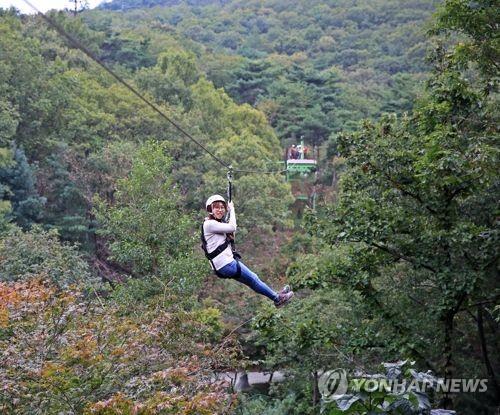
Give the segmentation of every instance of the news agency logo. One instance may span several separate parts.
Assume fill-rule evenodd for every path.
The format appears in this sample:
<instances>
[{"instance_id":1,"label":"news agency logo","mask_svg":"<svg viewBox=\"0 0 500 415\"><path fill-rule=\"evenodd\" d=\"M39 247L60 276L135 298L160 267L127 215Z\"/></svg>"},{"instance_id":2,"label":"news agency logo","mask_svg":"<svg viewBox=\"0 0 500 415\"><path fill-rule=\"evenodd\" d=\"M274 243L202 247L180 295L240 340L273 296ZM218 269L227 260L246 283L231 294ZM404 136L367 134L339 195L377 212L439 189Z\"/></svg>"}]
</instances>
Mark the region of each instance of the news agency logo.
<instances>
[{"instance_id":1,"label":"news agency logo","mask_svg":"<svg viewBox=\"0 0 500 415\"><path fill-rule=\"evenodd\" d=\"M450 379L438 378L437 381L429 381L425 379L414 379L410 380L404 379L392 379L358 378L352 380L352 386L353 390L358 392L362 391L370 393L385 391L397 395L401 395L411 391L422 393L426 393L432 390L443 393L481 393L487 391L487 379L460 379L456 378Z\"/></svg>"},{"instance_id":2,"label":"news agency logo","mask_svg":"<svg viewBox=\"0 0 500 415\"><path fill-rule=\"evenodd\" d=\"M321 395L324 402L332 402L337 398L343 395L347 392L348 386L347 372L343 369L333 369L335 370L330 370L323 373L318 380L318 387Z\"/></svg>"},{"instance_id":3,"label":"news agency logo","mask_svg":"<svg viewBox=\"0 0 500 415\"><path fill-rule=\"evenodd\" d=\"M456 378L450 379L439 378L423 377L411 379L391 379L381 376L364 376L353 378L348 381L347 372L344 368L325 371L318 380L318 388L324 402L327 403L334 401L347 393L350 384L353 392L365 392L370 393L377 392L384 392L396 395L401 395L411 391L422 393L426 393L432 390L443 393L482 393L487 391L487 379L461 379Z\"/></svg>"}]
</instances>

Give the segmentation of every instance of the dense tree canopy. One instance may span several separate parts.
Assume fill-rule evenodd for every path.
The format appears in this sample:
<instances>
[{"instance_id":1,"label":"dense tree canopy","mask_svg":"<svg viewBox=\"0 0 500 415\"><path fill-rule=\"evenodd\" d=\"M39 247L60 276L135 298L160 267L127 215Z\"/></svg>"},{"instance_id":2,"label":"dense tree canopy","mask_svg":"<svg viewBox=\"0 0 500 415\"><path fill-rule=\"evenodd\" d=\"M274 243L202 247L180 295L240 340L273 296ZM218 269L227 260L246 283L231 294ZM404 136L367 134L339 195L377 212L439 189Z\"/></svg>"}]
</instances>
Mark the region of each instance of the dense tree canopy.
<instances>
[{"instance_id":1,"label":"dense tree canopy","mask_svg":"<svg viewBox=\"0 0 500 415\"><path fill-rule=\"evenodd\" d=\"M427 69L425 61L426 45L421 24L428 18L438 2L431 0L423 2L376 1L361 4L352 0L326 4L320 1L226 2L200 1L178 2L146 2L121 0L104 4L101 8L122 12L106 14L110 20L107 27L113 32L122 32L137 15L136 8L141 8L141 23L134 25L136 33L149 43L149 51L156 55L158 41L172 43L170 36L176 36L182 44L195 52L200 59L200 66L217 87L222 87L238 102L256 105L267 114L280 139L303 136L316 144L325 141L331 132L355 128L359 119L375 117L386 111L402 112L411 109L416 87ZM95 28L102 19L102 11L90 13L84 18ZM128 61L117 58L117 62L129 66Z\"/></svg>"},{"instance_id":2,"label":"dense tree canopy","mask_svg":"<svg viewBox=\"0 0 500 415\"><path fill-rule=\"evenodd\" d=\"M0 356L0 413L137 414L307 414L428 413L430 407L455 408L459 413L490 414L500 402L498 371L498 163L498 30L499 8L492 0L399 1L239 0L114 0L95 10L49 12L56 21L155 106L154 110L76 49L69 47L41 18L0 9ZM287 280L296 292L294 302L280 310L239 283L214 277L197 246L205 199L212 193L225 193L227 168L157 112L181 126L207 150L235 170L233 185L238 224L236 239L247 263L274 289ZM394 397L392 393L347 395L337 402L320 401L319 376L329 369L344 368L349 375L372 373L387 361L400 380L405 374L399 367L412 367L405 375L424 376L428 369L441 378L488 379L487 392ZM280 370L286 377L261 395L235 394L232 386L217 380L216 374L252 368L259 371ZM318 172L286 179L283 175L262 173L281 169L285 147L302 139L319 149ZM300 198L309 192L317 196L314 210L305 208Z\"/></svg>"},{"instance_id":3,"label":"dense tree canopy","mask_svg":"<svg viewBox=\"0 0 500 415\"><path fill-rule=\"evenodd\" d=\"M279 326L292 323L297 336L305 330L311 331L300 344L305 346L300 367L313 372L325 364L311 365L304 356L310 354L314 363L317 351L326 352L334 344L346 353L362 353L364 357L382 354L394 360L409 354L421 365L449 379L458 375L473 378L487 377L491 385L488 395L478 407L466 393L455 399L455 409L487 414L498 401L499 391L495 367L498 356L495 347L490 348L497 326L491 316L492 305L498 302L498 222L496 216L499 193L498 167L498 73L488 55L492 51L491 30L479 33L470 30L468 15L482 21L495 14L489 2L482 2L476 9L464 2L450 1L439 10L436 32L447 32L460 27L468 36L456 43L439 43L432 57L434 69L423 95L412 114L404 117L386 116L376 123L367 122L355 134L344 134L338 137L338 150L347 161L347 169L341 179L338 203L326 206L310 216L308 224L312 234L319 240L315 250L305 255L289 270L295 284L314 291L308 298L308 307L331 307L324 297L328 291L341 303L332 311L333 320L311 324L304 318L296 320L302 304L280 320L273 316L260 322L267 340L272 339L278 351L272 356L285 357L285 350L298 350L294 339L280 335ZM353 317L347 324L342 319L342 309L357 304L356 316L362 315L361 324ZM487 331L482 320L485 313L492 327ZM443 396L442 405L451 405L450 396ZM333 368L340 362L335 354L330 361ZM483 352L469 354L473 347ZM488 349L496 356L490 361ZM350 300L344 305L346 292ZM469 364L473 358L478 365Z\"/></svg>"}]
</instances>

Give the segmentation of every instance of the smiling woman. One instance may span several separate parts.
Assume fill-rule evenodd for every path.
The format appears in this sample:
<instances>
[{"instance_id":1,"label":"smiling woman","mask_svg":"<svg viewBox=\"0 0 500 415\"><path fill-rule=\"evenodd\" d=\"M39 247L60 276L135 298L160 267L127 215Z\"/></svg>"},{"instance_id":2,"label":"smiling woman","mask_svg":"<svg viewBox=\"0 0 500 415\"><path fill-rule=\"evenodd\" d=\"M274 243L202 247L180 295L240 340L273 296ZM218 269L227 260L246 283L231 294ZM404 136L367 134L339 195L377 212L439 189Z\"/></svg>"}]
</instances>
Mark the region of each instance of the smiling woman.
<instances>
[{"instance_id":1,"label":"smiling woman","mask_svg":"<svg viewBox=\"0 0 500 415\"><path fill-rule=\"evenodd\" d=\"M246 285L258 293L267 297L273 301L276 307L280 307L288 303L292 298L294 294L287 285L278 293L274 291L253 272L240 261L240 255L234 251L234 233L237 228L235 211L233 202L226 203L225 199L219 195L212 195L207 200L205 206L209 215L205 220L202 226L201 233L202 247L216 275L221 278L230 278ZM229 215L229 219L227 223L222 221L228 211Z\"/></svg>"}]
</instances>

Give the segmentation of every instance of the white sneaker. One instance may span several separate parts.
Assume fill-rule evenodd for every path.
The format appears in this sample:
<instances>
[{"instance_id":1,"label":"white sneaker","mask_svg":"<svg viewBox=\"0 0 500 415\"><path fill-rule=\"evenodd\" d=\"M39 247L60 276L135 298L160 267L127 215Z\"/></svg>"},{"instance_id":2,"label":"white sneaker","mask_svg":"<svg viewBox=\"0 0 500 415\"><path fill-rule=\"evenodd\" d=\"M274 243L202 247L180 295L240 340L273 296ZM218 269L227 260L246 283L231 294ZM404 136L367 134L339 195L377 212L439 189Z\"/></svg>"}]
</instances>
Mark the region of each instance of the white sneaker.
<instances>
[{"instance_id":1,"label":"white sneaker","mask_svg":"<svg viewBox=\"0 0 500 415\"><path fill-rule=\"evenodd\" d=\"M288 304L294 295L293 291L289 291L285 293L281 292L277 295L279 296L278 300L274 302L275 306L278 308Z\"/></svg>"}]
</instances>

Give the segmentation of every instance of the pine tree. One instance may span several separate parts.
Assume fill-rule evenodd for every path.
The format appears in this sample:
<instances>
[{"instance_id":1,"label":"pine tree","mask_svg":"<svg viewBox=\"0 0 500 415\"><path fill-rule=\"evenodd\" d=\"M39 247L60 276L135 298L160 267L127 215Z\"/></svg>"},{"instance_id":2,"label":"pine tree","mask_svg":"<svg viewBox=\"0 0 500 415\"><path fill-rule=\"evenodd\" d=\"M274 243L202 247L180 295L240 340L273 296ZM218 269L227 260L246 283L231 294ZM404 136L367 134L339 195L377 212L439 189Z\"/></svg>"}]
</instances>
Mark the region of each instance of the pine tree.
<instances>
[{"instance_id":1,"label":"pine tree","mask_svg":"<svg viewBox=\"0 0 500 415\"><path fill-rule=\"evenodd\" d=\"M17 147L13 142L11 150L14 164L0 168L0 191L3 200L10 202L12 209L7 215L7 218L13 220L20 226L25 229L29 229L33 223L37 222L41 219L45 202L45 198L39 196L35 186L35 180L32 168L29 164L23 149Z\"/></svg>"}]
</instances>

